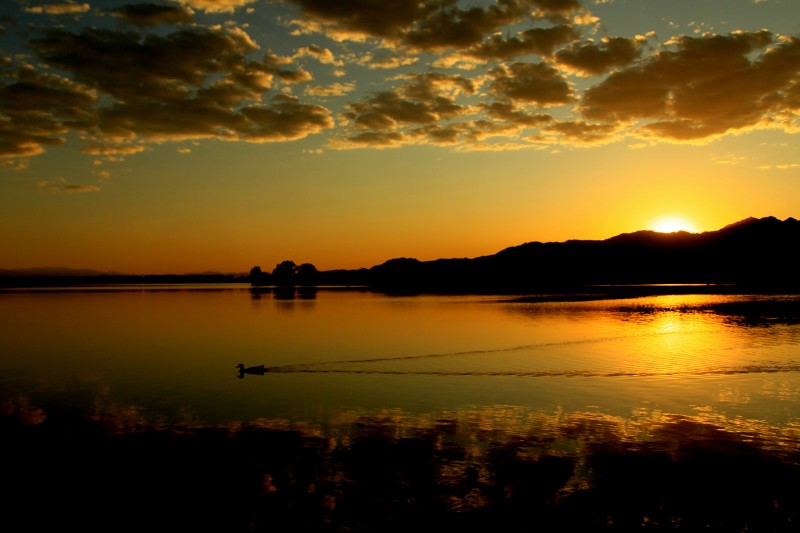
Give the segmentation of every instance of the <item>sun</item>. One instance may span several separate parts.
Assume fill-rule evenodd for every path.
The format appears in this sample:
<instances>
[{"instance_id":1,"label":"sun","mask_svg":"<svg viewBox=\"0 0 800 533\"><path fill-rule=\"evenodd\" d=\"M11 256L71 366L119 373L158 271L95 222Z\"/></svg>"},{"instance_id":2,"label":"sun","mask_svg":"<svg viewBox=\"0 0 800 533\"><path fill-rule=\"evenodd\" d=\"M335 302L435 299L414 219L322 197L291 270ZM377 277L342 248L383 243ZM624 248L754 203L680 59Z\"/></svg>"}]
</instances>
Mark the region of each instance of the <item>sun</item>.
<instances>
[{"instance_id":1,"label":"sun","mask_svg":"<svg viewBox=\"0 0 800 533\"><path fill-rule=\"evenodd\" d=\"M651 229L657 232L666 233L670 233L684 231L692 233L696 232L694 225L684 217L671 215L670 216L666 216L656 219L651 226Z\"/></svg>"}]
</instances>

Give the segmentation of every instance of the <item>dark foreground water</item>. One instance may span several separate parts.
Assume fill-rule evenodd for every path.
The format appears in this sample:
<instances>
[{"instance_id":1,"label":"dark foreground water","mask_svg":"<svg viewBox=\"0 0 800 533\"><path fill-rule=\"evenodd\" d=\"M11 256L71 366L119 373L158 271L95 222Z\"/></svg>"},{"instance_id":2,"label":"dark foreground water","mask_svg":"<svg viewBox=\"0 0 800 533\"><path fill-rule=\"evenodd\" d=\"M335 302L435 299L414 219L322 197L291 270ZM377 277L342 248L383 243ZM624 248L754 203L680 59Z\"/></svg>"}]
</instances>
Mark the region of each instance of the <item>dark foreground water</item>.
<instances>
[{"instance_id":1,"label":"dark foreground water","mask_svg":"<svg viewBox=\"0 0 800 533\"><path fill-rule=\"evenodd\" d=\"M800 507L800 302L795 296L686 295L583 302L529 302L489 297L391 297L362 292L320 291L314 294L254 294L239 287L144 288L0 293L0 419L3 531L409 531L415 529L483 531L565 531L666 529L730 531L797 531ZM235 364L266 365L266 374L238 376Z\"/></svg>"}]
</instances>

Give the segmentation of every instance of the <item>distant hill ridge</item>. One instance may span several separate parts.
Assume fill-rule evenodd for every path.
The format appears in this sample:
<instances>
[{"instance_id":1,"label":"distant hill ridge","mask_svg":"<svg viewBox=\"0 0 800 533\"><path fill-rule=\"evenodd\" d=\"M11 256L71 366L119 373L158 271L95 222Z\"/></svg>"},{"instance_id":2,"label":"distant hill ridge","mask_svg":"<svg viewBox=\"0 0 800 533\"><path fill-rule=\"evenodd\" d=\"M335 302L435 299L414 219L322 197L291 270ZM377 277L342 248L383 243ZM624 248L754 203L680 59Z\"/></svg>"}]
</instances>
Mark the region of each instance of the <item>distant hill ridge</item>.
<instances>
[{"instance_id":1,"label":"distant hill ridge","mask_svg":"<svg viewBox=\"0 0 800 533\"><path fill-rule=\"evenodd\" d=\"M44 267L25 269L0 269L0 287L14 288L35 287L52 287L69 286L139 284L194 284L249 282L248 277L244 274L224 274L211 272L191 274L125 274L114 272L107 272L88 269L74 269L59 267Z\"/></svg>"},{"instance_id":2,"label":"distant hill ridge","mask_svg":"<svg viewBox=\"0 0 800 533\"><path fill-rule=\"evenodd\" d=\"M717 230L699 233L678 232L664 233L647 230L625 233L603 240L570 240L562 242L530 242L507 248L488 256L421 261L413 258L395 258L367 269L318 271L310 265L313 275L304 277L298 284L315 285L362 285L381 290L407 292L477 291L530 292L557 291L574 292L577 288L595 285L653 284L732 284L756 287L800 289L798 253L800 249L800 222L793 217L782 221L774 217L756 218L750 217ZM254 285L272 285L273 275L254 267L250 275L207 273L180 275L136 275L80 269L46 267L36 269L0 270L0 284L15 286L26 284L91 283L209 283L249 281Z\"/></svg>"},{"instance_id":3,"label":"distant hill ridge","mask_svg":"<svg viewBox=\"0 0 800 533\"><path fill-rule=\"evenodd\" d=\"M751 217L716 230L696 234L687 232L663 233L646 230L622 234L603 240L572 240L561 242L531 242L507 248L493 255L467 259L442 259L424 262L405 258L394 259L370 269L370 284L374 286L400 289L459 288L522 290L565 289L594 284L662 284L671 283L694 284L744 284L754 286L798 286L798 251L800 247L800 222L792 217L782 221L774 217L756 218Z\"/></svg>"},{"instance_id":4,"label":"distant hill ridge","mask_svg":"<svg viewBox=\"0 0 800 533\"><path fill-rule=\"evenodd\" d=\"M79 277L88 276L115 275L123 275L122 273L116 272L111 272L88 269L78 269L63 267L37 267L35 268L11 269L0 269L0 276L14 276L18 277L37 276Z\"/></svg>"}]
</instances>

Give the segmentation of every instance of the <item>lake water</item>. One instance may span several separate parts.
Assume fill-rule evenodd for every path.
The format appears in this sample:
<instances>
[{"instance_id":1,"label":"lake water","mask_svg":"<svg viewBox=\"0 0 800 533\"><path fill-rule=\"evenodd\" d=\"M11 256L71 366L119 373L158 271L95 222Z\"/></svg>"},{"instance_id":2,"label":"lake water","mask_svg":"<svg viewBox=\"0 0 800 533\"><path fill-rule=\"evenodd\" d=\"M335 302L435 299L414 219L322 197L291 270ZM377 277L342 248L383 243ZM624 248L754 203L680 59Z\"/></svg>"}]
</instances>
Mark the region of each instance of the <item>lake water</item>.
<instances>
[{"instance_id":1,"label":"lake water","mask_svg":"<svg viewBox=\"0 0 800 533\"><path fill-rule=\"evenodd\" d=\"M800 519L796 487L800 477L800 297L787 295L678 295L592 301L526 301L507 296L392 296L357 290L325 290L287 295L236 285L212 286L141 286L2 292L0 296L0 408L6 440L17 444L16 456L53 456L32 472L8 456L3 465L14 474L5 486L22 510L25 499L68 501L72 516L86 529L107 527L109 516L78 503L93 498L114 510L115 530L138 529L149 512L167 516L163 501L178 498L189 511L158 519L165 529L233 531L290 530L403 530L423 523L476 529L520 523L558 529L566 524L582 529L688 528L782 530ZM107 488L138 504L140 517L119 521L125 507ZM236 364L266 365L265 375L238 375ZM240 456L247 467L231 478L228 453ZM103 464L126 471L124 479L105 471ZM156 454L150 461L123 459L140 453ZM86 462L85 467L71 464L64 450ZM54 498L54 482L63 496Z\"/></svg>"}]
</instances>

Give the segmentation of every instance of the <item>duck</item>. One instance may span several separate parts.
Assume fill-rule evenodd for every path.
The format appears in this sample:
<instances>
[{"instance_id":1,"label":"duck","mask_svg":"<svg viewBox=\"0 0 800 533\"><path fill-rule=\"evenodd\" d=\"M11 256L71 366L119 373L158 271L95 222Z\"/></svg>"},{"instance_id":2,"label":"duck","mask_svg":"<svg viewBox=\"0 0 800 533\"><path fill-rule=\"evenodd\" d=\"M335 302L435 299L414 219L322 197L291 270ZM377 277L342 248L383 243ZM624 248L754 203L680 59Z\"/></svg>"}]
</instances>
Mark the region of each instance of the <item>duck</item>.
<instances>
[{"instance_id":1,"label":"duck","mask_svg":"<svg viewBox=\"0 0 800 533\"><path fill-rule=\"evenodd\" d=\"M263 364L257 366L245 367L243 363L238 363L237 367L239 371L239 379L243 378L245 374L256 375L264 375L267 371Z\"/></svg>"}]
</instances>

